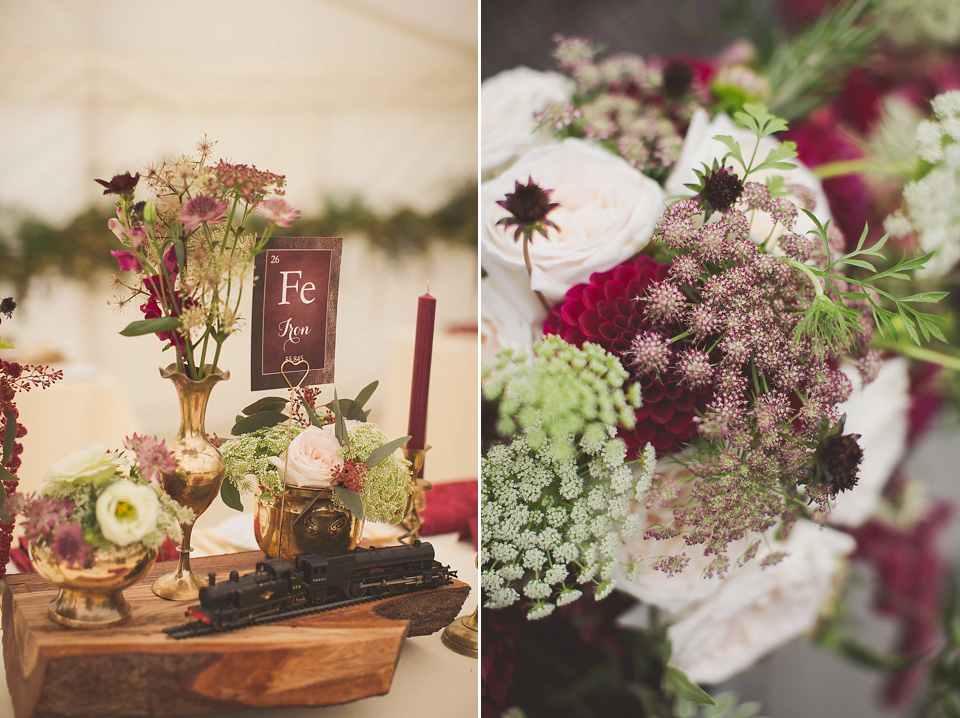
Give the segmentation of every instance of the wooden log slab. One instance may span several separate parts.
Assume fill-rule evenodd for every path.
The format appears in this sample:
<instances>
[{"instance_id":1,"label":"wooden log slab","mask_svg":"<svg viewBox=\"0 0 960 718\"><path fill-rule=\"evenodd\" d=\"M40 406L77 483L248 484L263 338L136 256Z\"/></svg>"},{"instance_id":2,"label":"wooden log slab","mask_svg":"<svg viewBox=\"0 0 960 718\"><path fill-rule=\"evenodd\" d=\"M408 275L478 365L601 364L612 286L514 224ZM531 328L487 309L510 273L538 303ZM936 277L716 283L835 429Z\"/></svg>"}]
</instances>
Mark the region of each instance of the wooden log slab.
<instances>
[{"instance_id":1,"label":"wooden log slab","mask_svg":"<svg viewBox=\"0 0 960 718\"><path fill-rule=\"evenodd\" d=\"M457 617L471 589L462 582L318 614L196 638L174 640L162 632L162 628L186 622L184 611L191 603L165 601L151 594L152 580L175 567L175 562L157 565L146 579L123 593L134 609L130 621L119 627L83 631L60 626L48 618L46 609L58 590L36 574L8 575L2 603L3 650L8 684L16 718L134 717L207 714L234 709L337 704L389 692L404 637L426 635L443 628ZM198 574L253 571L260 551L193 559L193 567Z\"/></svg>"}]
</instances>

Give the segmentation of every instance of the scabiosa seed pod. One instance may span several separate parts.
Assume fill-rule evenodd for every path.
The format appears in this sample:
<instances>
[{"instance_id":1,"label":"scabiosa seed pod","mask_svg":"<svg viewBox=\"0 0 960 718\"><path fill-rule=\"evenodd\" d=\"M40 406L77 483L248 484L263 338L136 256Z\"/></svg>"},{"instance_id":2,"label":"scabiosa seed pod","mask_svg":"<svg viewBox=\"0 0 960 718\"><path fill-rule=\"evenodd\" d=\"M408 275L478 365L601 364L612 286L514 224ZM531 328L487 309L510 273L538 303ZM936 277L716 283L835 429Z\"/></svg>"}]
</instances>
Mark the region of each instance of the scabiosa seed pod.
<instances>
[{"instance_id":1,"label":"scabiosa seed pod","mask_svg":"<svg viewBox=\"0 0 960 718\"><path fill-rule=\"evenodd\" d=\"M859 434L839 434L825 437L817 451L816 457L832 494L836 496L839 492L851 490L856 486L859 477L858 473L863 454L862 448L858 444Z\"/></svg>"},{"instance_id":2,"label":"scabiosa seed pod","mask_svg":"<svg viewBox=\"0 0 960 718\"><path fill-rule=\"evenodd\" d=\"M553 190L545 190L535 183L529 176L527 185L521 185L519 181L515 181L515 190L496 203L509 212L510 216L500 219L497 223L507 228L515 224L517 228L514 237L517 241L523 234L530 241L534 232L538 232L546 237L548 227L558 229L557 225L547 218L548 213L560 204L548 201Z\"/></svg>"}]
</instances>

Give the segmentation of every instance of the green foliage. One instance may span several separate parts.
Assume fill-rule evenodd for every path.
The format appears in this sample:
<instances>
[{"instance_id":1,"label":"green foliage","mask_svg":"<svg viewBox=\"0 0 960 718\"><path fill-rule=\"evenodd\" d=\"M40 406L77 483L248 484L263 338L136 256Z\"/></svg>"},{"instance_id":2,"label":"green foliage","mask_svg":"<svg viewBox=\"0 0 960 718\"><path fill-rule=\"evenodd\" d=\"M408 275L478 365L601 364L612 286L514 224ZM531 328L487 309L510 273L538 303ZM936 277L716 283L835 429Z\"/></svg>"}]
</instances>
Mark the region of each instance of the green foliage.
<instances>
[{"instance_id":1,"label":"green foliage","mask_svg":"<svg viewBox=\"0 0 960 718\"><path fill-rule=\"evenodd\" d=\"M946 581L946 588L942 611L942 645L930 663L928 683L923 697L919 705L917 715L926 718L957 718L960 714L960 585L955 571L949 571Z\"/></svg>"},{"instance_id":2,"label":"green foliage","mask_svg":"<svg viewBox=\"0 0 960 718\"><path fill-rule=\"evenodd\" d=\"M363 519L364 515L363 503L360 495L356 492L339 485L333 487L334 492L341 501L351 512L357 519ZM305 510L301 515L308 513Z\"/></svg>"},{"instance_id":3,"label":"green foliage","mask_svg":"<svg viewBox=\"0 0 960 718\"><path fill-rule=\"evenodd\" d=\"M663 688L668 695L673 695L680 699L699 705L715 705L715 702L708 693L695 683L680 669L667 665L663 675Z\"/></svg>"},{"instance_id":4,"label":"green foliage","mask_svg":"<svg viewBox=\"0 0 960 718\"><path fill-rule=\"evenodd\" d=\"M477 221L477 183L468 182L456 189L437 210L423 213L405 207L386 215L377 214L359 198L342 201L328 201L323 212L317 216L300 218L289 228L284 230L284 236L362 236L377 250L392 256L406 255L426 252L435 242L464 247L475 247ZM12 282L17 297L24 297L32 281L47 271L55 271L62 276L89 282L102 282L109 273L116 271L116 260L108 253L120 245L107 227L107 221L116 214L113 209L97 207L84 211L64 226L56 226L34 217L24 217L11 223L13 230L0 230L0 280ZM251 218L249 229L255 232L264 225L262 218ZM175 247L179 266L183 267L182 247ZM5 214L10 218L14 213L8 208Z\"/></svg>"},{"instance_id":5,"label":"green foliage","mask_svg":"<svg viewBox=\"0 0 960 718\"><path fill-rule=\"evenodd\" d=\"M744 104L743 110L735 113L734 120L741 126L753 132L758 137L749 160L744 158L739 143L730 135L719 135L714 138L724 144L729 150L722 160L722 165L730 158L735 159L744 170L743 180L745 181L749 175L761 170L770 169L790 170L797 166L789 160L797 156L795 143L789 141L781 142L771 149L764 158L757 161L760 139L787 130L787 123L782 119L770 113L763 104Z\"/></svg>"},{"instance_id":6,"label":"green foliage","mask_svg":"<svg viewBox=\"0 0 960 718\"><path fill-rule=\"evenodd\" d=\"M863 247L868 232L865 226L856 248L848 254L833 258L827 236L827 225L822 225L813 213L803 210L817 227L810 232L821 239L827 259L824 270L787 259L788 264L811 277L816 294L797 329L796 336L810 338L816 351L838 353L852 345L852 338L861 331L858 320L859 313L849 308L846 303L854 300L867 302L881 335L891 334L896 338L901 328L915 344L935 338L946 341L940 326L942 319L935 315L923 312L910 305L916 303L935 303L947 296L948 292L934 291L898 297L877 284L881 280L909 280L908 271L921 269L933 253L909 259L904 252L899 261L880 271L873 262L863 257L885 258L881 251L887 240L888 234L870 247ZM836 272L844 265L858 268L870 273L864 277L845 276ZM878 302L878 296L888 301L895 309L889 309ZM853 289L845 289L847 284L853 285Z\"/></svg>"},{"instance_id":7,"label":"green foliage","mask_svg":"<svg viewBox=\"0 0 960 718\"><path fill-rule=\"evenodd\" d=\"M280 424L287 420L288 416L278 411L268 410L255 412L248 416L238 417L236 422L231 431L231 435L238 436L255 431L260 429L269 428Z\"/></svg>"},{"instance_id":8,"label":"green foliage","mask_svg":"<svg viewBox=\"0 0 960 718\"><path fill-rule=\"evenodd\" d=\"M224 481L221 485L220 495L225 505L235 510L242 512L243 508L239 491L235 485L229 481Z\"/></svg>"},{"instance_id":9,"label":"green foliage","mask_svg":"<svg viewBox=\"0 0 960 718\"><path fill-rule=\"evenodd\" d=\"M180 327L181 323L179 317L161 317L151 319L137 320L130 323L120 332L121 335L130 337L143 335L158 332L166 332L175 330Z\"/></svg>"},{"instance_id":10,"label":"green foliage","mask_svg":"<svg viewBox=\"0 0 960 718\"><path fill-rule=\"evenodd\" d=\"M876 4L870 0L859 0L855 2L838 3L836 7L823 13L814 24L794 37L777 42L767 64L758 71L769 80L771 95L768 103L772 110L790 120L802 118L824 103L842 87L842 83L851 68L867 61L880 36L882 25L876 22L863 22Z\"/></svg>"},{"instance_id":11,"label":"green foliage","mask_svg":"<svg viewBox=\"0 0 960 718\"><path fill-rule=\"evenodd\" d=\"M674 704L674 712L677 718L759 718L761 707L759 702L751 701L740 704L737 692L731 690L717 695L713 704L702 708L695 702L678 697Z\"/></svg>"}]
</instances>

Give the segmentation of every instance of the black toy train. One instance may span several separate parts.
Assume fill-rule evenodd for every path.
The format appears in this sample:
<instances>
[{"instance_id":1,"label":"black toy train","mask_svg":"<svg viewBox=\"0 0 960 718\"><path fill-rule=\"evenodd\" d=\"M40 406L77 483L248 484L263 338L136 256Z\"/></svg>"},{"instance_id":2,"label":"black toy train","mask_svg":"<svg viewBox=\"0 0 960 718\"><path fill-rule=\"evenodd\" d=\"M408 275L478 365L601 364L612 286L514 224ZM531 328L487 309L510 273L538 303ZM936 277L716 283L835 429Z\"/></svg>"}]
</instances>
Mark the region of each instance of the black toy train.
<instances>
[{"instance_id":1,"label":"black toy train","mask_svg":"<svg viewBox=\"0 0 960 718\"><path fill-rule=\"evenodd\" d=\"M385 596L444 585L456 577L456 572L434 560L434 549L430 543L416 541L412 544L386 547L358 548L343 555L298 554L293 564L282 558L272 558L257 563L255 572L240 577L237 571L231 571L229 580L218 583L214 574L210 575L209 585L199 588L200 605L190 607L185 613L210 630L225 630L242 626L256 619L272 616L279 618L291 613L305 612L313 607L357 601L370 596Z\"/></svg>"}]
</instances>

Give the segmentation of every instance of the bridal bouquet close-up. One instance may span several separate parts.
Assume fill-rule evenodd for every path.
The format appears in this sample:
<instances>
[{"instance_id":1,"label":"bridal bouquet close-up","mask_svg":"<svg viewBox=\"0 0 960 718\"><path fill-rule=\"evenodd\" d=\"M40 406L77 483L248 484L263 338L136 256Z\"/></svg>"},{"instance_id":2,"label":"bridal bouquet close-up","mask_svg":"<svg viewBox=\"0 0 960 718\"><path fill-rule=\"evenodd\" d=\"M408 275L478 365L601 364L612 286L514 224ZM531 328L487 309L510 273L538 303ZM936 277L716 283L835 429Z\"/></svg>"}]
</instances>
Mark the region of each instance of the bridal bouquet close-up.
<instances>
[{"instance_id":1,"label":"bridal bouquet close-up","mask_svg":"<svg viewBox=\"0 0 960 718\"><path fill-rule=\"evenodd\" d=\"M887 703L904 705L927 676L924 715L950 715L957 689L955 619L935 541L949 511L903 469L909 449L949 394L950 376L958 367L948 282L942 280L960 257L960 237L944 227L954 199L946 178L959 137L960 92L925 100L930 118L917 122L910 180L940 189L939 202L906 184L901 203L881 217L820 180L876 171L879 158L830 155L830 144L810 140L850 73L879 50L891 8L841 2L762 61L742 42L713 58L655 57L601 51L591 39L555 35L556 72L517 67L486 78L481 87L483 184L481 188L482 356L481 552L484 715L700 715L756 715L770 707L737 699L751 687L736 680L793 640L806 636L826 651L888 673ZM868 580L875 591L876 612L899 623L901 636L885 647L857 626ZM943 228L935 240L925 228L938 221Z\"/></svg>"}]
</instances>

